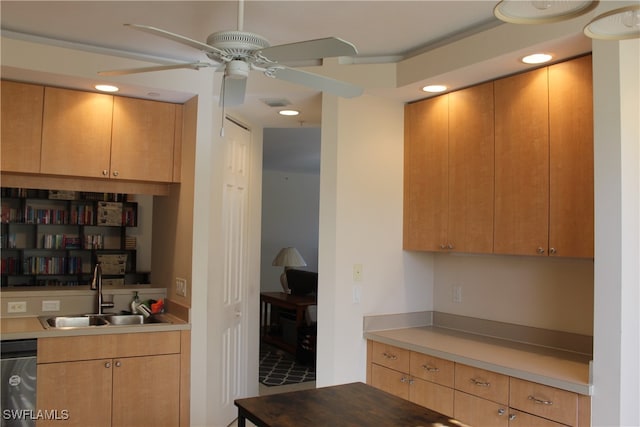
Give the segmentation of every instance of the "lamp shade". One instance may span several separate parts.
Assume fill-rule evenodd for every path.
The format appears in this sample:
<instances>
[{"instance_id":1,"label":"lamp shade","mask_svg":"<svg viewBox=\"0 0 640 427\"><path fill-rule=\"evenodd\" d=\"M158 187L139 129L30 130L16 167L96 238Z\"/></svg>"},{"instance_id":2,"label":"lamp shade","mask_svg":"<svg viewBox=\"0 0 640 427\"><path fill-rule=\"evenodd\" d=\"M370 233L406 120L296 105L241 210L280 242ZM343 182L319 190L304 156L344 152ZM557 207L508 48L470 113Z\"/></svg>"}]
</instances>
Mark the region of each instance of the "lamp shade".
<instances>
[{"instance_id":1,"label":"lamp shade","mask_svg":"<svg viewBox=\"0 0 640 427\"><path fill-rule=\"evenodd\" d=\"M494 15L499 19L505 22L519 24L543 24L557 22L577 17L592 10L598 5L599 1L577 0L570 1L564 0L503 0L498 3L494 9Z\"/></svg>"},{"instance_id":2,"label":"lamp shade","mask_svg":"<svg viewBox=\"0 0 640 427\"><path fill-rule=\"evenodd\" d=\"M274 259L272 263L273 266L292 267L303 267L307 265L305 261L301 255L295 247L286 247L281 249Z\"/></svg>"}]
</instances>

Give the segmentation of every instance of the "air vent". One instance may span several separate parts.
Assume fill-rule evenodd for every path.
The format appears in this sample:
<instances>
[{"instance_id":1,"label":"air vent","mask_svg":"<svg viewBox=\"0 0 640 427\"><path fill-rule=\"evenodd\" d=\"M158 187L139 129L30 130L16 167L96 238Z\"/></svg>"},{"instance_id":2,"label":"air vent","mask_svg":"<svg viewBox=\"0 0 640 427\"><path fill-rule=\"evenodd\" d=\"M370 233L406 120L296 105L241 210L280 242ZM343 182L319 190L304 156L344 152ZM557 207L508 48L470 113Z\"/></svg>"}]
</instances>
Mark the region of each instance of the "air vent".
<instances>
[{"instance_id":1,"label":"air vent","mask_svg":"<svg viewBox=\"0 0 640 427\"><path fill-rule=\"evenodd\" d=\"M288 99L280 98L270 98L266 99L261 99L262 102L271 107L278 108L284 107L290 105L291 103Z\"/></svg>"}]
</instances>

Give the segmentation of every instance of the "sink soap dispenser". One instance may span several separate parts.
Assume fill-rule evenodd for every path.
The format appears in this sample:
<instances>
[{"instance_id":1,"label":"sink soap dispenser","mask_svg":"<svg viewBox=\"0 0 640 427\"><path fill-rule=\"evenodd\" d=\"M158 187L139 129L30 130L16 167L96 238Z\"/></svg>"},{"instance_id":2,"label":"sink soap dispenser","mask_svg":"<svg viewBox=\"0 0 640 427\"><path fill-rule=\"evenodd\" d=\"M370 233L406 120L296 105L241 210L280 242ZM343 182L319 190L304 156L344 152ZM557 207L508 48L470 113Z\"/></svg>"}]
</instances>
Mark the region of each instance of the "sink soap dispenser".
<instances>
[{"instance_id":1,"label":"sink soap dispenser","mask_svg":"<svg viewBox=\"0 0 640 427\"><path fill-rule=\"evenodd\" d=\"M137 291L135 291L134 294L134 296L131 303L131 312L132 314L136 314L137 310L137 308L140 304L139 296Z\"/></svg>"}]
</instances>

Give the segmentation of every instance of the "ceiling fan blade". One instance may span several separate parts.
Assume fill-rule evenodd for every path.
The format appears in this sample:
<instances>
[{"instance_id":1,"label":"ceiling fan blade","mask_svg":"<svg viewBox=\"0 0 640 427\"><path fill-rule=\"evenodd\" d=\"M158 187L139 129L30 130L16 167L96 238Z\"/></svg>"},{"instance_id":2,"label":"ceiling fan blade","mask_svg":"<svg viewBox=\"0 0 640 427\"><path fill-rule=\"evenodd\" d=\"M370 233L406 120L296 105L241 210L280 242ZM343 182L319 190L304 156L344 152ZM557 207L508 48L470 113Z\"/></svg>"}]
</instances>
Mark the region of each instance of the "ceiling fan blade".
<instances>
[{"instance_id":1,"label":"ceiling fan blade","mask_svg":"<svg viewBox=\"0 0 640 427\"><path fill-rule=\"evenodd\" d=\"M213 65L208 63L200 62L190 63L167 65L162 65L130 69L114 70L102 71L98 72L98 75L105 76L116 76L148 72L169 70L176 69L191 69L198 70L201 68L211 67Z\"/></svg>"},{"instance_id":2,"label":"ceiling fan blade","mask_svg":"<svg viewBox=\"0 0 640 427\"><path fill-rule=\"evenodd\" d=\"M363 92L362 88L356 85L297 69L287 68L280 68L274 69L272 68L267 70L269 74L278 79L299 84L323 91L342 97L349 98L360 96Z\"/></svg>"},{"instance_id":3,"label":"ceiling fan blade","mask_svg":"<svg viewBox=\"0 0 640 427\"><path fill-rule=\"evenodd\" d=\"M220 101L222 106L227 107L232 107L242 105L244 102L247 82L247 78L233 78L225 76L223 80L223 94Z\"/></svg>"},{"instance_id":4,"label":"ceiling fan blade","mask_svg":"<svg viewBox=\"0 0 640 427\"><path fill-rule=\"evenodd\" d=\"M273 61L303 60L342 56L352 56L357 55L357 50L355 46L349 42L335 37L327 37L329 38L318 39L274 46L261 50L262 55Z\"/></svg>"},{"instance_id":5,"label":"ceiling fan blade","mask_svg":"<svg viewBox=\"0 0 640 427\"><path fill-rule=\"evenodd\" d=\"M207 44L165 30L150 26L138 24L124 24L125 26L175 41L176 42L183 44L202 51L212 53L219 55L226 56L225 52Z\"/></svg>"}]
</instances>

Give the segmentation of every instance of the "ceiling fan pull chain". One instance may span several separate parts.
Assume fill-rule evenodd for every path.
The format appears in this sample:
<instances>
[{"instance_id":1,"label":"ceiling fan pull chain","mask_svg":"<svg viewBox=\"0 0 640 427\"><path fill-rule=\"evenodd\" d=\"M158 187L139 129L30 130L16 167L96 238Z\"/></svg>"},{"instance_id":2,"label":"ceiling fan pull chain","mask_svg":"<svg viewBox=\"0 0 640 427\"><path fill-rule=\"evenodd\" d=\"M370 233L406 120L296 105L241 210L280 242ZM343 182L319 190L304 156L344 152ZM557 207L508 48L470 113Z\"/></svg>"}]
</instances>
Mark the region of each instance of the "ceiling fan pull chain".
<instances>
[{"instance_id":1,"label":"ceiling fan pull chain","mask_svg":"<svg viewBox=\"0 0 640 427\"><path fill-rule=\"evenodd\" d=\"M221 96L220 94L221 102L221 120L220 137L224 137L224 133L225 113L225 81L227 77L225 72L223 75L223 79L221 87Z\"/></svg>"}]
</instances>

